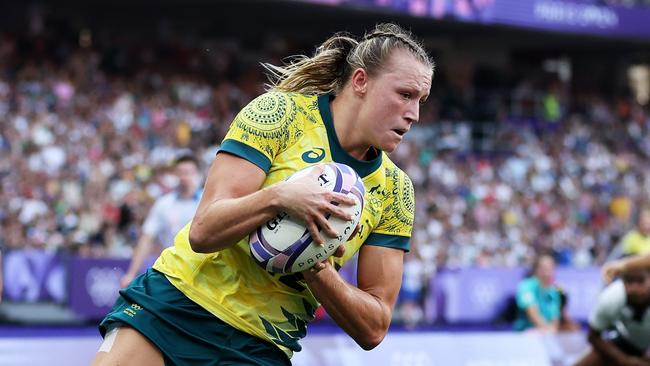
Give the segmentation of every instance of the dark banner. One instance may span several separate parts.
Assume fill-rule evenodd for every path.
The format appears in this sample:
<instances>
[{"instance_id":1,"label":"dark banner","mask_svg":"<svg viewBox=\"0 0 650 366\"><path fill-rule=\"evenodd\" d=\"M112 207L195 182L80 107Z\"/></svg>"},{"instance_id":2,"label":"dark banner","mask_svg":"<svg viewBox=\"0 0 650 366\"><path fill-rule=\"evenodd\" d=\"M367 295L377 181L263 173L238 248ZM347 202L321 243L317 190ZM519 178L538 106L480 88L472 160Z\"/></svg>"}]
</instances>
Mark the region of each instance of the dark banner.
<instances>
[{"instance_id":1,"label":"dark banner","mask_svg":"<svg viewBox=\"0 0 650 366\"><path fill-rule=\"evenodd\" d=\"M475 23L507 25L552 31L563 32L650 39L650 7L630 7L601 5L586 1L548 0L301 0L316 3L382 9L386 9L415 16Z\"/></svg>"}]
</instances>

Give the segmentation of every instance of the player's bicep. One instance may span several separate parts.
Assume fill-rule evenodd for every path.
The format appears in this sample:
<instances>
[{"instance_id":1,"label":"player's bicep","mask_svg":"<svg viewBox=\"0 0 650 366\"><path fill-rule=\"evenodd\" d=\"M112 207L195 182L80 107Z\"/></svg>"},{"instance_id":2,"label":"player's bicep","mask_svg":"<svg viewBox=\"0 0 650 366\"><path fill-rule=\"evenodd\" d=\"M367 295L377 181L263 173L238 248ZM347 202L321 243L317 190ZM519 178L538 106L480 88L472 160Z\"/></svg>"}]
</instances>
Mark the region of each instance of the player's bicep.
<instances>
[{"instance_id":1,"label":"player's bicep","mask_svg":"<svg viewBox=\"0 0 650 366\"><path fill-rule=\"evenodd\" d=\"M207 177L202 197L197 212L198 214L211 203L223 199L243 197L260 189L266 177L266 172L257 165L243 158L228 153L222 152L217 155L210 168Z\"/></svg>"},{"instance_id":2,"label":"player's bicep","mask_svg":"<svg viewBox=\"0 0 650 366\"><path fill-rule=\"evenodd\" d=\"M392 310L395 304L400 288L403 270L404 250L385 247L369 245L363 245L359 252L357 278L358 288L378 298Z\"/></svg>"}]
</instances>

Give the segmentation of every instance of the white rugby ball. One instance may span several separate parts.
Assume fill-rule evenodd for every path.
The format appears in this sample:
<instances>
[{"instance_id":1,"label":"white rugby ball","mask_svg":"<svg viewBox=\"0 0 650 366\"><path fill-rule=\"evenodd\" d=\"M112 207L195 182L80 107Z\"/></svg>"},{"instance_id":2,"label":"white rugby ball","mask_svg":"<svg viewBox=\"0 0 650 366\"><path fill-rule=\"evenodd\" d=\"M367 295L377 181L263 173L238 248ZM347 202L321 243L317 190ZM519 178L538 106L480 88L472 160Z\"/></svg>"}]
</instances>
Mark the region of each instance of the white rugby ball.
<instances>
[{"instance_id":1,"label":"white rugby ball","mask_svg":"<svg viewBox=\"0 0 650 366\"><path fill-rule=\"evenodd\" d=\"M343 210L352 215L352 219L347 221L331 215L327 217L330 224L337 233L337 237L332 238L322 230L320 232L324 242L322 246L315 244L304 223L294 219L285 212L280 212L277 216L258 228L250 235L249 244L252 257L261 267L270 272L277 273L294 273L306 270L331 256L341 244L345 243L350 237L359 221L363 210L365 188L361 179L355 171L347 165L333 162L326 163L323 172L316 178L322 187L329 191L339 192L350 195L357 202L353 206L342 206ZM296 172L286 180L290 181L302 177L310 173L316 166L312 166Z\"/></svg>"}]
</instances>

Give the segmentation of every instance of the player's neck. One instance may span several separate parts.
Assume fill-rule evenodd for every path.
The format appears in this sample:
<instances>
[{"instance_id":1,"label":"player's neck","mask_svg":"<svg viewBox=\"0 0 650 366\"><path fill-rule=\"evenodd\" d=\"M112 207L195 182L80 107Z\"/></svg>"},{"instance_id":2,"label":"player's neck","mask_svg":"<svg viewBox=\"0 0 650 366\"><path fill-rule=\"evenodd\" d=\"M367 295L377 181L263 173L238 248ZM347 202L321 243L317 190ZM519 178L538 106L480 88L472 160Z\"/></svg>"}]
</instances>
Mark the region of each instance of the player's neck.
<instances>
[{"instance_id":1,"label":"player's neck","mask_svg":"<svg viewBox=\"0 0 650 366\"><path fill-rule=\"evenodd\" d=\"M330 106L335 131L341 147L351 156L359 160L366 160L369 150L369 146L363 143L359 134L359 129L355 128L355 122L358 118L358 107L347 101L353 98L338 97L331 101Z\"/></svg>"}]
</instances>

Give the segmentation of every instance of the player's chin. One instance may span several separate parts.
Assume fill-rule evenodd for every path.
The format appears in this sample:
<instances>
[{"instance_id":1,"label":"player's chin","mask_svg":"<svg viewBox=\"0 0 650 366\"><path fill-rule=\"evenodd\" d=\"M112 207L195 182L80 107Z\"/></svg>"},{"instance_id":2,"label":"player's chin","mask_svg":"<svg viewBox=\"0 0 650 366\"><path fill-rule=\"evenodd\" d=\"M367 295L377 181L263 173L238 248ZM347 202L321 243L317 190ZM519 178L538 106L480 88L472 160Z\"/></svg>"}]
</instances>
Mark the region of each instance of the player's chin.
<instances>
[{"instance_id":1,"label":"player's chin","mask_svg":"<svg viewBox=\"0 0 650 366\"><path fill-rule=\"evenodd\" d=\"M383 141L378 148L383 151L389 154L393 152L397 147L401 141L402 140L390 140L388 141Z\"/></svg>"}]
</instances>

